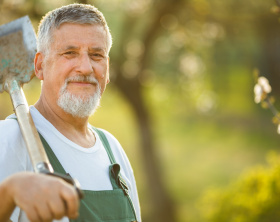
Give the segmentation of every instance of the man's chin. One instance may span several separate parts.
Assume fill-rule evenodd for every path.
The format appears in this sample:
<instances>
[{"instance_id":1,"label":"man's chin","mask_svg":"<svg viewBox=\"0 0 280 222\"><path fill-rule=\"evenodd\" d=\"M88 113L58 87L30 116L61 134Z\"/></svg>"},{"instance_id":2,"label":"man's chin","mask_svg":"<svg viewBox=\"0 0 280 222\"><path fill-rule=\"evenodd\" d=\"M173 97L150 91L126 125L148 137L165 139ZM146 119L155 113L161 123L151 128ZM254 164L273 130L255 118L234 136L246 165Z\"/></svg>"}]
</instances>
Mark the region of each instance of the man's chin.
<instances>
[{"instance_id":1,"label":"man's chin","mask_svg":"<svg viewBox=\"0 0 280 222\"><path fill-rule=\"evenodd\" d=\"M95 96L87 96L83 95L81 96L77 95L73 95L67 94L69 95L62 95L59 99L57 105L61 108L67 113L72 115L74 117L85 118L91 116L95 111L98 108L100 100Z\"/></svg>"},{"instance_id":2,"label":"man's chin","mask_svg":"<svg viewBox=\"0 0 280 222\"><path fill-rule=\"evenodd\" d=\"M88 90L80 91L74 91L70 89L72 88L67 88L67 90L66 87L61 89L61 92L59 98L57 102L58 106L64 110L65 112L70 114L75 117L84 118L88 117L93 114L98 107L100 102L100 98L101 94L100 89L98 86L94 91L86 91Z\"/></svg>"},{"instance_id":3,"label":"man's chin","mask_svg":"<svg viewBox=\"0 0 280 222\"><path fill-rule=\"evenodd\" d=\"M98 104L90 104L86 101L87 102L84 102L80 100L79 103L71 103L65 104L67 103L62 104L59 104L60 108L66 113L71 115L74 117L82 118L86 118L94 114L94 113L98 107Z\"/></svg>"}]
</instances>

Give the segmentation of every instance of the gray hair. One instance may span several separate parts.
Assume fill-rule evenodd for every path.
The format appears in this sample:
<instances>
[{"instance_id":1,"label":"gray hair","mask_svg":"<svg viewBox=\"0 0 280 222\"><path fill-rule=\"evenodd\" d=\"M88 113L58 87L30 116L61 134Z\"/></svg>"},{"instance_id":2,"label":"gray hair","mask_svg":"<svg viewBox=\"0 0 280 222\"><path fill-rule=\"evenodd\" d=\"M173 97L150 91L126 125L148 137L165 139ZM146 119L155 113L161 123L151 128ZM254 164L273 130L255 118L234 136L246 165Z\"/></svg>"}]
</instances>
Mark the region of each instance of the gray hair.
<instances>
[{"instance_id":1,"label":"gray hair","mask_svg":"<svg viewBox=\"0 0 280 222\"><path fill-rule=\"evenodd\" d=\"M79 4L75 3L75 4L66 5L49 12L44 16L40 22L38 29L37 44L37 48L38 52L43 52L48 53L48 46L50 45L52 38L52 34L54 30L59 28L63 23L88 24L95 25L95 24L100 25L105 29L107 37L107 54L109 54L110 49L112 45L112 37L109 28L103 15L97 8L91 5L87 4Z\"/></svg>"}]
</instances>

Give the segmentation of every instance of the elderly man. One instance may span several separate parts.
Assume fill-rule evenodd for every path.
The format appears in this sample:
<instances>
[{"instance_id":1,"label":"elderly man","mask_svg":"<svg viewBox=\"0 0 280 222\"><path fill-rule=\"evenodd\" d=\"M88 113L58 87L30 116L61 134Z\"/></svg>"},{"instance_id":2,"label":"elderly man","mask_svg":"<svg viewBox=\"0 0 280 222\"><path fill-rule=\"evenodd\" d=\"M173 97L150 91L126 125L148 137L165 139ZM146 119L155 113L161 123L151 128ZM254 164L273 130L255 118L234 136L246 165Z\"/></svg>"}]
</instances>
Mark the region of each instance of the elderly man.
<instances>
[{"instance_id":1,"label":"elderly man","mask_svg":"<svg viewBox=\"0 0 280 222\"><path fill-rule=\"evenodd\" d=\"M99 104L100 98L104 91L109 80L109 52L112 44L111 35L103 15L94 6L79 4L71 4L49 12L41 21L38 32L38 51L34 60L35 74L42 82L42 89L40 97L36 104L30 107L31 114L51 163L56 172L67 174L79 181L86 197L79 203L72 186L59 179L28 173L9 176L22 171L32 171L33 169L20 132L18 124L13 115L0 123L0 180L4 180L2 184L2 193L8 193L7 198L11 203L7 212L15 205L19 205L9 219L13 221L49 221L66 216L73 218L79 217L74 221L98 221L122 222L141 221L139 203L133 171L125 153L118 141L107 131L92 127L88 122L89 116L93 114ZM19 191L21 187L25 195L21 195ZM31 195L29 200L26 200L29 191ZM64 217L62 221L70 221ZM34 186L36 192L29 186ZM0 199L0 205L5 203ZM6 188L10 192L3 192ZM21 181L21 186L16 181ZM49 184L48 190L45 184Z\"/></svg>"}]
</instances>

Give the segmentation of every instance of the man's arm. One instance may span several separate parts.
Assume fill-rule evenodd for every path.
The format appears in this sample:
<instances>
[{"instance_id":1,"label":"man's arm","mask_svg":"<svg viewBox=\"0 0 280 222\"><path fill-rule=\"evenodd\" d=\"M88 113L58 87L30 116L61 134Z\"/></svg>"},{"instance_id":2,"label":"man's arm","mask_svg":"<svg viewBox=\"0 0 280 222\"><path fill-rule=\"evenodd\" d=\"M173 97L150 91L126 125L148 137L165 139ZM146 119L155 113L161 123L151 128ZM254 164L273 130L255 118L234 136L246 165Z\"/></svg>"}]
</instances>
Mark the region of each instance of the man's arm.
<instances>
[{"instance_id":1,"label":"man's arm","mask_svg":"<svg viewBox=\"0 0 280 222\"><path fill-rule=\"evenodd\" d=\"M4 181L0 184L0 197L1 195L0 204L0 221L5 221L3 222L9 221L10 216L12 213L16 205L15 204L12 197L10 196L8 191L9 189L9 183L10 183L8 179Z\"/></svg>"},{"instance_id":2,"label":"man's arm","mask_svg":"<svg viewBox=\"0 0 280 222\"><path fill-rule=\"evenodd\" d=\"M49 221L53 219L60 219L64 216L71 218L75 218L78 216L79 200L77 193L74 187L59 178L30 172L25 172L23 173L18 173L11 176L4 180L0 185L0 221L8 221L15 207L18 206L25 212L30 221Z\"/></svg>"}]
</instances>

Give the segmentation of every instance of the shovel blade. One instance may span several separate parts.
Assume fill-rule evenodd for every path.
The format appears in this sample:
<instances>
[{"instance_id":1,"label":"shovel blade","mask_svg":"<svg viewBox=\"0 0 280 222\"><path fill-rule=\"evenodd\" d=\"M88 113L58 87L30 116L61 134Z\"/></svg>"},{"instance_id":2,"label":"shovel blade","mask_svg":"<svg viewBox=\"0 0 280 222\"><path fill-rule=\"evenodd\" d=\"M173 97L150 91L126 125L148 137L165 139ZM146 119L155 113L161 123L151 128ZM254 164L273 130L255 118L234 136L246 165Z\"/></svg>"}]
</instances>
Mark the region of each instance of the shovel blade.
<instances>
[{"instance_id":1,"label":"shovel blade","mask_svg":"<svg viewBox=\"0 0 280 222\"><path fill-rule=\"evenodd\" d=\"M5 82L9 79L13 79L17 80L21 84L26 83L30 81L34 75L34 67L33 63L34 57L36 53L36 36L32 25L30 20L28 16L23 17L18 19L4 25L0 26L0 93L5 89Z\"/></svg>"}]
</instances>

